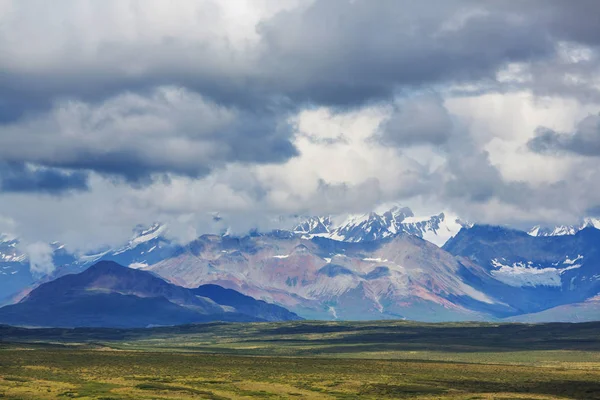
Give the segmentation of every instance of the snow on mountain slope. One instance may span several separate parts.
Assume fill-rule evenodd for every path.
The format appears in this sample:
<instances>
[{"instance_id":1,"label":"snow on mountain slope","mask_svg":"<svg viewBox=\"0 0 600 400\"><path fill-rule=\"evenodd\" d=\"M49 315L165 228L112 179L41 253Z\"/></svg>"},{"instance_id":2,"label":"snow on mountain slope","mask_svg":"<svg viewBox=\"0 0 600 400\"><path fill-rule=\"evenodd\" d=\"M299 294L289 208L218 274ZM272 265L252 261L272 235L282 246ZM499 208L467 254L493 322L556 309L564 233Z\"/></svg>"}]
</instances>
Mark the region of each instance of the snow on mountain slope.
<instances>
[{"instance_id":1,"label":"snow on mountain slope","mask_svg":"<svg viewBox=\"0 0 600 400\"><path fill-rule=\"evenodd\" d=\"M10 235L4 234L0 234L0 263L19 263L23 262L27 259L27 255L20 251L18 248L19 241L15 238ZM0 274L2 274L1 270Z\"/></svg>"},{"instance_id":2,"label":"snow on mountain slope","mask_svg":"<svg viewBox=\"0 0 600 400\"><path fill-rule=\"evenodd\" d=\"M117 249L110 249L94 254L90 254L80 257L81 270L94 263L100 261L113 261L126 266L136 269L142 269L175 255L182 249L182 246L168 239L165 235L169 229L166 224L156 223L148 227L138 226L134 229L134 234L127 244Z\"/></svg>"},{"instance_id":3,"label":"snow on mountain slope","mask_svg":"<svg viewBox=\"0 0 600 400\"><path fill-rule=\"evenodd\" d=\"M374 212L361 215L349 215L346 220L334 229L329 236L331 239L348 242L372 241L386 238L397 234L402 231L401 226L402 222L406 217L413 216L412 212L409 208L403 207L393 207L393 208L381 214Z\"/></svg>"},{"instance_id":4,"label":"snow on mountain slope","mask_svg":"<svg viewBox=\"0 0 600 400\"><path fill-rule=\"evenodd\" d=\"M293 232L300 235L315 234L325 234L330 233L333 224L330 217L310 217L296 226L293 230Z\"/></svg>"},{"instance_id":5,"label":"snow on mountain slope","mask_svg":"<svg viewBox=\"0 0 600 400\"><path fill-rule=\"evenodd\" d=\"M480 267L469 276L465 276L466 281L485 293L510 305L524 313L536 313L552 307L581 302L600 293L600 230L590 227L581 230L573 235L547 236L531 236L524 232L495 226L477 226L464 230L446 243L443 249L458 257L463 257Z\"/></svg>"},{"instance_id":6,"label":"snow on mountain slope","mask_svg":"<svg viewBox=\"0 0 600 400\"><path fill-rule=\"evenodd\" d=\"M409 217L403 221L402 226L405 232L418 236L440 247L444 245L449 239L453 237L464 227L472 226L460 220L457 216L446 213L441 213L438 215L427 218L419 218Z\"/></svg>"},{"instance_id":7,"label":"snow on mountain slope","mask_svg":"<svg viewBox=\"0 0 600 400\"><path fill-rule=\"evenodd\" d=\"M113 254L116 255L133 249L139 245L146 243L159 238L162 234L166 232L167 226L159 223L155 223L147 228L139 226L136 229L134 235L128 244L121 248L114 251Z\"/></svg>"},{"instance_id":8,"label":"snow on mountain slope","mask_svg":"<svg viewBox=\"0 0 600 400\"><path fill-rule=\"evenodd\" d=\"M598 218L586 218L584 221L584 226L583 224L582 229L586 227L592 227L596 229L600 229L600 219Z\"/></svg>"},{"instance_id":9,"label":"snow on mountain slope","mask_svg":"<svg viewBox=\"0 0 600 400\"><path fill-rule=\"evenodd\" d=\"M541 265L534 265L532 261L527 263L519 262L514 262L511 266L500 263L497 259L492 259L492 265L498 269L491 271L491 274L498 280L511 286L520 287L531 286L529 287L544 286L549 286L558 287L562 286L562 275L567 271L581 267L581 264L571 264L563 268L549 267L545 267Z\"/></svg>"},{"instance_id":10,"label":"snow on mountain slope","mask_svg":"<svg viewBox=\"0 0 600 400\"><path fill-rule=\"evenodd\" d=\"M554 236L573 235L580 230L578 226L562 225L552 227L546 227L536 226L527 232L531 236L543 236L541 237L550 236Z\"/></svg>"}]
</instances>

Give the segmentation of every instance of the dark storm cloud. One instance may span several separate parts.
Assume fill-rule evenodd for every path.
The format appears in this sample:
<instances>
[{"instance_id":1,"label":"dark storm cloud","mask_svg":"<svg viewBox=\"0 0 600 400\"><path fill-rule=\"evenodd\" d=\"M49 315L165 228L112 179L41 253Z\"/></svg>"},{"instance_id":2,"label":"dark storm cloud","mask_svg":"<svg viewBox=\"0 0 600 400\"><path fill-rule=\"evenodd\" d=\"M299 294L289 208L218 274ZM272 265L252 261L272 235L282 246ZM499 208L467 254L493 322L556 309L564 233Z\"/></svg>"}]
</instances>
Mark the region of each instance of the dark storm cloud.
<instances>
[{"instance_id":1,"label":"dark storm cloud","mask_svg":"<svg viewBox=\"0 0 600 400\"><path fill-rule=\"evenodd\" d=\"M14 163L29 162L39 166L88 171L121 178L130 183L139 184L148 183L156 176L172 174L194 177L204 176L214 169L231 162L255 164L283 162L296 155L297 151L291 142L292 130L280 116L221 107L192 92L177 88L165 87L154 91L145 97L130 93L111 98L101 103L85 103L74 101L60 102L48 113L31 117L17 123L0 125L0 159Z\"/></svg>"},{"instance_id":2,"label":"dark storm cloud","mask_svg":"<svg viewBox=\"0 0 600 400\"><path fill-rule=\"evenodd\" d=\"M586 212L586 216L587 215L598 218L599 216L600 218L600 205L596 205L596 206L589 207Z\"/></svg>"},{"instance_id":3,"label":"dark storm cloud","mask_svg":"<svg viewBox=\"0 0 600 400\"><path fill-rule=\"evenodd\" d=\"M469 82L493 78L498 68L509 62L529 60L551 55L555 48L546 31L527 18L519 18L519 9L486 10L485 3L465 1L366 1L318 0L305 8L282 13L265 22L259 27L266 55L264 63L280 87L293 97L325 104L353 104L389 97L401 86L413 87L418 85L445 82Z\"/></svg>"},{"instance_id":4,"label":"dark storm cloud","mask_svg":"<svg viewBox=\"0 0 600 400\"><path fill-rule=\"evenodd\" d=\"M384 145L388 145L396 147L405 147L422 144L441 145L445 143L452 134L453 124L448 110L444 107L442 98L433 94L428 94L416 98L408 99L400 104L396 105L390 117L381 124L373 137Z\"/></svg>"},{"instance_id":5,"label":"dark storm cloud","mask_svg":"<svg viewBox=\"0 0 600 400\"><path fill-rule=\"evenodd\" d=\"M598 16L600 12L600 3L595 0L579 0L575 2L568 0L538 0L534 1L508 4L509 7L519 8L530 15L533 21L546 25L548 30L555 36L563 39L590 45L600 45L600 24L598 24ZM500 2L496 2L499 7L508 6Z\"/></svg>"},{"instance_id":6,"label":"dark storm cloud","mask_svg":"<svg viewBox=\"0 0 600 400\"><path fill-rule=\"evenodd\" d=\"M457 152L448 156L448 163L444 167L450 175L444 186L445 195L450 198L461 198L476 203L482 203L494 199L511 204L517 204L526 208L533 200L533 189L523 182L505 182L498 168L490 162L488 152L473 150L471 151Z\"/></svg>"},{"instance_id":7,"label":"dark storm cloud","mask_svg":"<svg viewBox=\"0 0 600 400\"><path fill-rule=\"evenodd\" d=\"M592 157L600 156L600 115L590 115L579 122L574 133L561 133L545 127L539 127L536 131L536 136L528 142L529 149L537 153L554 154L568 154L568 153Z\"/></svg>"},{"instance_id":8,"label":"dark storm cloud","mask_svg":"<svg viewBox=\"0 0 600 400\"><path fill-rule=\"evenodd\" d=\"M175 36L169 31L162 32L163 37L154 41L118 40L112 36L102 41L104 31L111 25L99 17L88 21L98 32L98 42L87 43L75 30L67 41L61 37L51 44L60 50L39 61L33 52L26 57L12 48L18 40L0 42L9 55L17 53L16 60L6 61L0 87L3 92L21 93L41 104L48 104L58 96L72 96L89 100L112 96L124 90L140 90L162 85L175 85L187 87L220 104L263 109L275 103L291 107L304 102L332 105L354 105L390 97L400 88L451 82L471 82L494 81L497 70L510 62L527 62L550 59L554 55L556 40L571 40L587 44L596 44L598 28L593 18L595 5L591 1L574 7L572 2L509 2L482 2L466 0L420 1L315 0L263 20L257 27L259 39L255 45L234 49L225 38L199 36L193 39ZM36 33L36 23L43 28L45 23L24 11L22 24ZM65 13L71 1L53 2L52 14ZM140 29L158 29L141 19ZM8 39L19 33L7 32ZM18 60L29 68L19 68ZM106 2L106 9L115 5L111 2Z\"/></svg>"},{"instance_id":9,"label":"dark storm cloud","mask_svg":"<svg viewBox=\"0 0 600 400\"><path fill-rule=\"evenodd\" d=\"M308 6L281 13L259 25L265 57L261 59L262 65L271 77L270 83L295 101L307 101L323 104L345 106L391 98L398 90L450 84L466 84L469 93L533 88L540 95L565 95L588 101L600 99L600 92L592 82L594 74L600 73L597 55L600 42L599 2L586 0L578 2L564 0L515 2L454 0L376 1L316 0ZM512 63L524 63L531 75L526 82L498 82L496 73ZM562 53L564 49L589 46L589 58L574 60Z\"/></svg>"},{"instance_id":10,"label":"dark storm cloud","mask_svg":"<svg viewBox=\"0 0 600 400\"><path fill-rule=\"evenodd\" d=\"M5 193L42 193L56 195L64 194L65 192L80 191L88 191L88 174L81 172L67 172L50 168L35 168L23 164L5 163L0 166L0 192Z\"/></svg>"}]
</instances>

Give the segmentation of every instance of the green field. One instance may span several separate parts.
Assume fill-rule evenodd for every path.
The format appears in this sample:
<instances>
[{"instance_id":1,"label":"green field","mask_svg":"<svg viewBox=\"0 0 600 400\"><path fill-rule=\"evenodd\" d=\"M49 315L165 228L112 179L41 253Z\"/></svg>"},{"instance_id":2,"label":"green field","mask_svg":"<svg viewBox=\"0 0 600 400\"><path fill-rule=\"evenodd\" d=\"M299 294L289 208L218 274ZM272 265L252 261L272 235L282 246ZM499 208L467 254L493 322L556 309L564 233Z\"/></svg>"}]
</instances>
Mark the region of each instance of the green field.
<instances>
[{"instance_id":1,"label":"green field","mask_svg":"<svg viewBox=\"0 0 600 400\"><path fill-rule=\"evenodd\" d=\"M407 322L366 322L362 323L292 322L291 323L213 324L134 330L90 329L57 329L27 330L18 328L0 327L0 398L17 399L79 398L86 399L367 399L600 399L600 323L528 325L514 324L422 324Z\"/></svg>"}]
</instances>

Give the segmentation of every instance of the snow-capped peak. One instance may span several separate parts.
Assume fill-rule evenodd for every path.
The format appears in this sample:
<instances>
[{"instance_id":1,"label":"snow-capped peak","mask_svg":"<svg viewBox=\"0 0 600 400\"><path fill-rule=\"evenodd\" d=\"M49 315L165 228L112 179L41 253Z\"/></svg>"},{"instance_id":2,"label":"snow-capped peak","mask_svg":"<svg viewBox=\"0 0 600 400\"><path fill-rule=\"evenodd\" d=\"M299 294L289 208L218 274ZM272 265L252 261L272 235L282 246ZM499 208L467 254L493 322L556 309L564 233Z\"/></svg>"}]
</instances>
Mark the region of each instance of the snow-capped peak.
<instances>
[{"instance_id":1,"label":"snow-capped peak","mask_svg":"<svg viewBox=\"0 0 600 400\"><path fill-rule=\"evenodd\" d=\"M539 225L535 226L527 232L532 236L554 236L573 235L585 228L591 227L593 228L600 229L600 219L588 217L584 219L580 224L576 225L559 225L552 227L543 227Z\"/></svg>"},{"instance_id":2,"label":"snow-capped peak","mask_svg":"<svg viewBox=\"0 0 600 400\"><path fill-rule=\"evenodd\" d=\"M113 255L117 255L123 253L136 247L142 244L158 238L167 231L167 225L159 223L155 223L149 227L145 227L138 225L134 230L134 234L132 238L128 243L128 244L112 253Z\"/></svg>"},{"instance_id":3,"label":"snow-capped peak","mask_svg":"<svg viewBox=\"0 0 600 400\"><path fill-rule=\"evenodd\" d=\"M447 213L441 213L437 215L424 217L416 217L408 207L395 206L390 209L379 212L373 212L362 214L354 214L348 215L344 218L320 217L311 217L295 228L294 232L305 237L321 236L341 241L352 242L372 241L382 239L403 233L412 234L423 238L439 246L443 245L448 239L452 237L464 226L469 226L462 222L455 216L451 216ZM333 224L334 218L342 222L338 224Z\"/></svg>"},{"instance_id":4,"label":"snow-capped peak","mask_svg":"<svg viewBox=\"0 0 600 400\"><path fill-rule=\"evenodd\" d=\"M527 232L530 236L542 236L540 233L541 228L542 230L541 226L537 225L536 225Z\"/></svg>"},{"instance_id":5,"label":"snow-capped peak","mask_svg":"<svg viewBox=\"0 0 600 400\"><path fill-rule=\"evenodd\" d=\"M296 226L293 230L294 233L303 235L318 234L329 233L331 228L333 224L330 216L324 217L310 217L301 223Z\"/></svg>"},{"instance_id":6,"label":"snow-capped peak","mask_svg":"<svg viewBox=\"0 0 600 400\"><path fill-rule=\"evenodd\" d=\"M589 218L585 218L583 223L582 228L591 227L598 229L600 229L600 219L598 218L593 218L587 217Z\"/></svg>"}]
</instances>

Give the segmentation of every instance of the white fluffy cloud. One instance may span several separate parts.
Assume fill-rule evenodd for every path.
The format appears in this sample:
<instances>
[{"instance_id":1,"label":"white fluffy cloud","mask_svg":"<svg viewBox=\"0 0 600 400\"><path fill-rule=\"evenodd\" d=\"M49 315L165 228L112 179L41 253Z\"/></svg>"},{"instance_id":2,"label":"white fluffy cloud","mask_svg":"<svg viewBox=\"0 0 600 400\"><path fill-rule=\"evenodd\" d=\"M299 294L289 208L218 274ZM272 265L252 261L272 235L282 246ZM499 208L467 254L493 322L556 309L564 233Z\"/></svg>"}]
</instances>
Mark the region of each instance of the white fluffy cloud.
<instances>
[{"instance_id":1,"label":"white fluffy cloud","mask_svg":"<svg viewBox=\"0 0 600 400\"><path fill-rule=\"evenodd\" d=\"M48 244L43 242L36 242L26 246L26 251L29 257L30 267L31 272L35 275L49 275L55 268L52 257L53 251L52 247Z\"/></svg>"}]
</instances>

